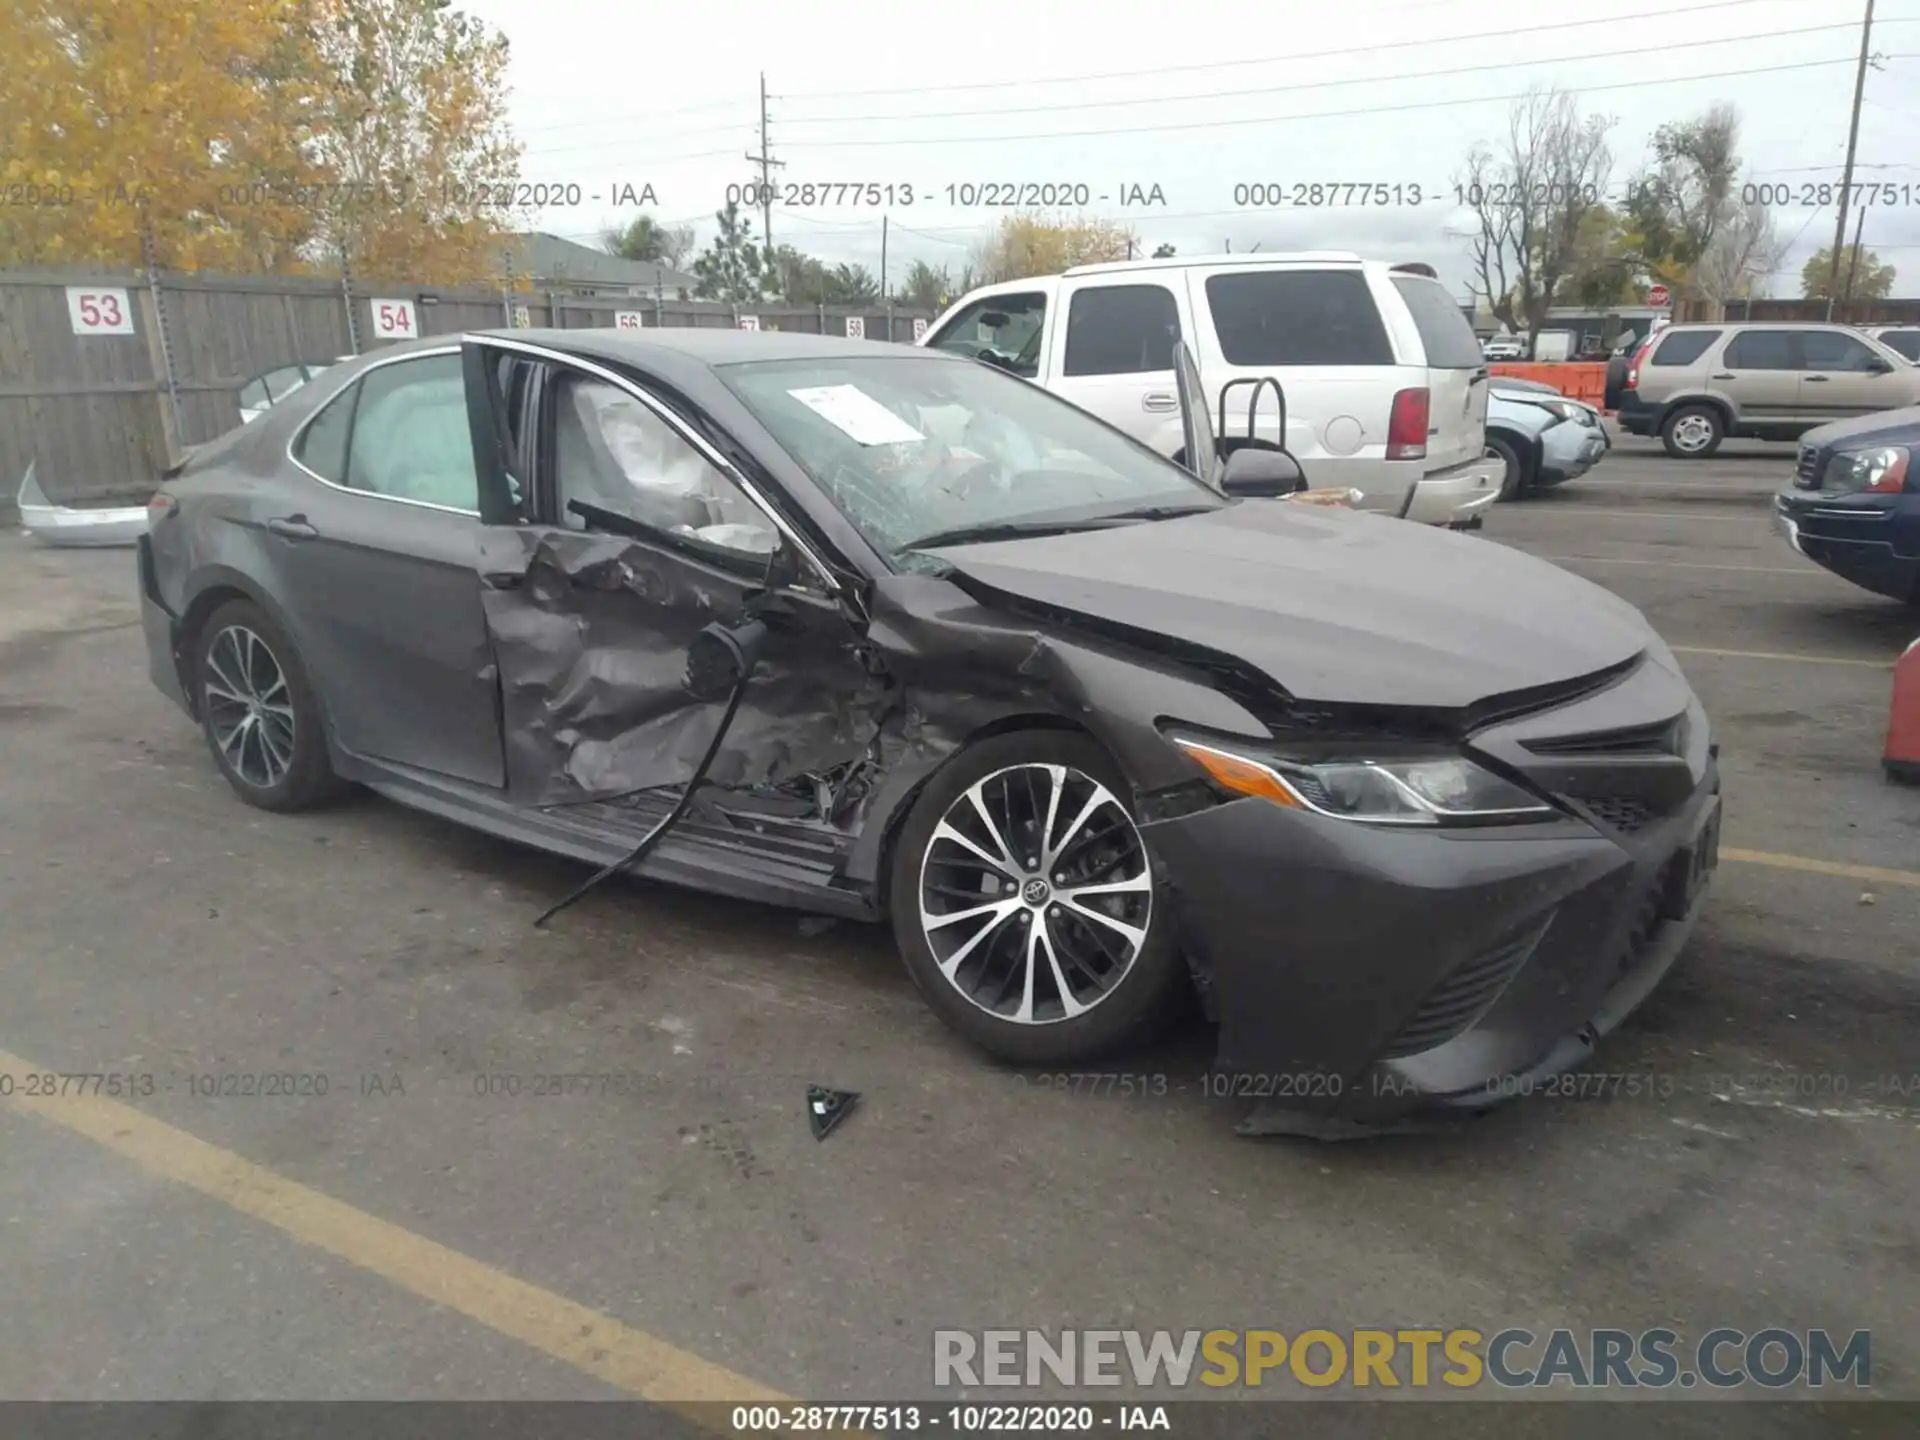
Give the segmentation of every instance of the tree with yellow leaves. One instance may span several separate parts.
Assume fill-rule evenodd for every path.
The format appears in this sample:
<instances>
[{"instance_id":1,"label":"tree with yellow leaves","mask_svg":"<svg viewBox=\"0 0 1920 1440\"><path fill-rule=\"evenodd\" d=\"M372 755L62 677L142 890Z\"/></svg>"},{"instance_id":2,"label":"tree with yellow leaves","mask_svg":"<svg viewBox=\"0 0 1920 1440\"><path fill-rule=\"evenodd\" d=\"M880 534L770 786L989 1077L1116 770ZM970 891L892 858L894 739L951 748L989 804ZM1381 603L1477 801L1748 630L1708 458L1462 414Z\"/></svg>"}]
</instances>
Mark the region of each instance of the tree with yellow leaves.
<instances>
[{"instance_id":1,"label":"tree with yellow leaves","mask_svg":"<svg viewBox=\"0 0 1920 1440\"><path fill-rule=\"evenodd\" d=\"M1131 229L1113 221L1094 218L1051 220L1038 212L1011 214L1003 217L995 233L975 250L972 266L982 284L1058 273L1074 266L1128 259L1138 243Z\"/></svg>"},{"instance_id":2,"label":"tree with yellow leaves","mask_svg":"<svg viewBox=\"0 0 1920 1440\"><path fill-rule=\"evenodd\" d=\"M313 41L325 87L313 153L336 181L318 218L319 244L331 257L344 250L356 275L454 282L499 276L509 227L523 216L518 149L505 120L507 40L444 0L319 0L322 10Z\"/></svg>"},{"instance_id":3,"label":"tree with yellow leaves","mask_svg":"<svg viewBox=\"0 0 1920 1440\"><path fill-rule=\"evenodd\" d=\"M31 204L0 206L0 264L81 264L240 272L335 271L344 258L358 275L446 284L494 275L512 213L518 156L504 120L506 41L442 0L0 0L11 55L0 76L0 179Z\"/></svg>"},{"instance_id":4,"label":"tree with yellow leaves","mask_svg":"<svg viewBox=\"0 0 1920 1440\"><path fill-rule=\"evenodd\" d=\"M182 268L264 270L288 265L311 237L311 218L288 187L317 177L304 149L316 96L298 45L302 0L0 0L9 56L0 76L0 179L30 203L0 208L0 263L142 265L144 237L150 235L158 264ZM245 191L239 204L227 187L238 174L279 183Z\"/></svg>"}]
</instances>

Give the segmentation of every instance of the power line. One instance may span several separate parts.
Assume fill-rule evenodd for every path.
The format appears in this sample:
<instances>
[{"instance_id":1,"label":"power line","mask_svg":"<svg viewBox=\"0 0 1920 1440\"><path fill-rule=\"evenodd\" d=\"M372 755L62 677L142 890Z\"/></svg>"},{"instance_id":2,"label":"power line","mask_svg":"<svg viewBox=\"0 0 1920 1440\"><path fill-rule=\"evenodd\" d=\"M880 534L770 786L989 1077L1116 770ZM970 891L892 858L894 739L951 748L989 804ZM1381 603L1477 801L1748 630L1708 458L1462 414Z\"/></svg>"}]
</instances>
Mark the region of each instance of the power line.
<instances>
[{"instance_id":1,"label":"power line","mask_svg":"<svg viewBox=\"0 0 1920 1440\"><path fill-rule=\"evenodd\" d=\"M900 138L892 137L797 142L813 149L909 145L1025 143L1040 140L1089 138L1283 124L1299 121L1337 119L1495 103L1511 103L1529 98L1525 93L1502 95L1484 95L1341 110L1141 126L1110 126L1092 130L1031 132L1011 135L980 135ZM1578 86L1579 94L1737 78L1854 63L1852 55L1837 58L1752 67L1721 72L1697 72L1684 75ZM1382 77L1374 83L1384 83L1396 77Z\"/></svg>"},{"instance_id":2,"label":"power line","mask_svg":"<svg viewBox=\"0 0 1920 1440\"><path fill-rule=\"evenodd\" d=\"M903 114L836 117L796 117L789 124L849 124L988 117L1111 108L1136 108L1140 106L1274 95L1274 86L1191 95L1138 97L1046 105ZM1360 85L1374 86L1401 81L1449 77L1497 71L1508 72L1516 68L1510 60L1421 71L1286 83L1285 93ZM1690 48L1696 49L1856 29L1852 21L1694 41ZM1644 45L1616 51L1582 53L1574 58L1575 63L1645 56ZM1537 31L1560 30L1564 25L1531 27ZM1532 33L1527 29L1517 29L1506 34Z\"/></svg>"},{"instance_id":3,"label":"power line","mask_svg":"<svg viewBox=\"0 0 1920 1440\"><path fill-rule=\"evenodd\" d=\"M1393 41L1375 45L1352 46L1330 51L1283 54L1252 58L1162 66L1143 70L1089 73L1031 79L844 91L795 92L777 97L783 99L849 98L888 95L919 95L1080 83L1097 80L1145 78L1170 74L1204 72L1263 64L1296 64L1302 61L1409 47L1429 48L1441 44L1504 38L1532 31L1517 27L1474 34ZM1674 16L1743 7L1774 0L1710 0L1704 3L1625 15L1613 15L1587 20L1565 21L1530 29L1554 32L1596 24L1616 25L1644 19L1662 23ZM1409 5L1401 9L1431 9L1430 5Z\"/></svg>"}]
</instances>

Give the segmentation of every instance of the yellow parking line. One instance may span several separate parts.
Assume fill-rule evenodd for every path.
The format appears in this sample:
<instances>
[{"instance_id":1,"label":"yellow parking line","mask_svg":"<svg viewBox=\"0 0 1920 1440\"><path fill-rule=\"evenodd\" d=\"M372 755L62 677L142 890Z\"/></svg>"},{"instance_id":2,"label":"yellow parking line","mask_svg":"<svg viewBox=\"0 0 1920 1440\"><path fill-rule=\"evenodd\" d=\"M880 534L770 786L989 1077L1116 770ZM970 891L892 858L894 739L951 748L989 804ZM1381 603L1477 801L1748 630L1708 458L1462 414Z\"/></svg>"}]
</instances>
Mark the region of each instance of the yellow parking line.
<instances>
[{"instance_id":1,"label":"yellow parking line","mask_svg":"<svg viewBox=\"0 0 1920 1440\"><path fill-rule=\"evenodd\" d=\"M93 1095L24 1096L26 1075L47 1071L0 1050L0 1073L14 1077L10 1105L93 1141L154 1175L177 1182L429 1301L521 1342L612 1386L670 1407L717 1401L783 1403L788 1397L643 1331L285 1178L117 1101ZM690 1407L686 1413L697 1421L711 1418Z\"/></svg>"},{"instance_id":2,"label":"yellow parking line","mask_svg":"<svg viewBox=\"0 0 1920 1440\"><path fill-rule=\"evenodd\" d=\"M1674 645L1670 647L1675 653L1747 659L1835 664L1887 670L1893 668L1893 660L1881 661L1853 657L1829 656L1787 652L1771 652Z\"/></svg>"},{"instance_id":3,"label":"yellow parking line","mask_svg":"<svg viewBox=\"0 0 1920 1440\"><path fill-rule=\"evenodd\" d=\"M1898 870L1828 861L1792 855L1722 847L1720 854L1723 860L1891 885L1920 888L1920 872Z\"/></svg>"},{"instance_id":4,"label":"yellow parking line","mask_svg":"<svg viewBox=\"0 0 1920 1440\"><path fill-rule=\"evenodd\" d=\"M1684 568L1800 576L1804 577L1827 576L1831 573L1814 566L1784 567L1693 562L1631 558L1584 556L1539 555L1535 557L1561 563L1581 563Z\"/></svg>"}]
</instances>

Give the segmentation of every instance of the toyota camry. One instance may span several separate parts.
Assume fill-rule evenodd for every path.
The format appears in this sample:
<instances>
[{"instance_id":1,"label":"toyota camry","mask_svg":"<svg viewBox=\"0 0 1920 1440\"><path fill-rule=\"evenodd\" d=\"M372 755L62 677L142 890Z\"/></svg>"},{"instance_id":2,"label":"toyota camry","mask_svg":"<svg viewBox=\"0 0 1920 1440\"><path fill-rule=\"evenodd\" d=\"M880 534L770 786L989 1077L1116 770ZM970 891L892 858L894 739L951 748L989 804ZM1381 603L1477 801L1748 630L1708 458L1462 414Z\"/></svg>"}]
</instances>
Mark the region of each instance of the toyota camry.
<instances>
[{"instance_id":1,"label":"toyota camry","mask_svg":"<svg viewBox=\"0 0 1920 1440\"><path fill-rule=\"evenodd\" d=\"M325 370L260 419L190 454L156 495L138 559L153 680L203 727L214 765L248 805L295 811L352 785L592 867L890 926L907 972L944 1021L993 1056L1020 1065L1076 1065L1140 1041L1195 995L1218 1028L1218 1062L1314 1125L1368 1125L1419 1107L1478 1107L1575 1065L1668 971L1698 911L1717 852L1719 784L1707 719L1670 651L1633 607L1559 568L1487 541L1287 499L1286 458L1246 454L1194 474L1021 378L935 350L807 336L652 328L484 333L408 342ZM1209 423L1182 371L1183 402Z\"/></svg>"}]
</instances>

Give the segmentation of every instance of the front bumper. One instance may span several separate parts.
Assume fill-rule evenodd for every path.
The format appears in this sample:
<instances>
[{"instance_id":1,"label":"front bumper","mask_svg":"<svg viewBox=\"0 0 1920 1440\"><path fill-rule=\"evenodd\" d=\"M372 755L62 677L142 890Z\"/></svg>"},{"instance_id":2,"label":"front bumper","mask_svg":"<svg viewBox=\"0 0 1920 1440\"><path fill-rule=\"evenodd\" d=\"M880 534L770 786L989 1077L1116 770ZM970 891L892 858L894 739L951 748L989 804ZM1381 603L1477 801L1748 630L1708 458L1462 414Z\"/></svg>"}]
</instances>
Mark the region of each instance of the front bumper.
<instances>
[{"instance_id":1,"label":"front bumper","mask_svg":"<svg viewBox=\"0 0 1920 1440\"><path fill-rule=\"evenodd\" d=\"M1403 518L1419 523L1436 525L1463 524L1478 516L1499 499L1502 470L1500 462L1483 458L1423 477L1416 485Z\"/></svg>"},{"instance_id":2,"label":"front bumper","mask_svg":"<svg viewBox=\"0 0 1920 1440\"><path fill-rule=\"evenodd\" d=\"M1654 989L1676 958L1700 909L1718 851L1719 779L1710 756L1696 790L1656 824L1627 836L1576 820L1482 830L1427 832L1360 825L1245 798L1146 827L1177 903L1186 939L1220 1028L1215 1094L1263 1101L1312 1123L1379 1125L1415 1112L1484 1108L1528 1092L1540 1079L1572 1068Z\"/></svg>"},{"instance_id":3,"label":"front bumper","mask_svg":"<svg viewBox=\"0 0 1920 1440\"><path fill-rule=\"evenodd\" d=\"M1606 455L1610 445L1602 425L1590 427L1570 420L1551 427L1542 435L1542 453L1538 476L1539 484L1554 485L1583 476Z\"/></svg>"},{"instance_id":4,"label":"front bumper","mask_svg":"<svg viewBox=\"0 0 1920 1440\"><path fill-rule=\"evenodd\" d=\"M1887 496L1885 504L1835 502L1832 496L1823 506L1817 492L1788 492L1776 496L1773 517L1776 530L1793 550L1842 578L1873 593L1900 601L1920 600L1920 553L1904 554L1893 535L1899 518L1894 504L1900 497Z\"/></svg>"}]
</instances>

